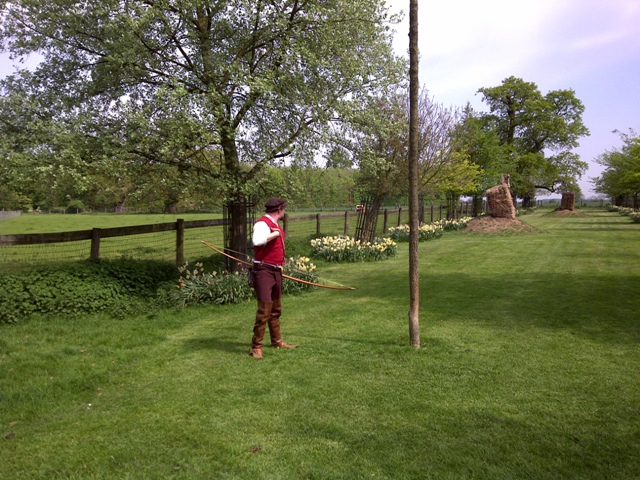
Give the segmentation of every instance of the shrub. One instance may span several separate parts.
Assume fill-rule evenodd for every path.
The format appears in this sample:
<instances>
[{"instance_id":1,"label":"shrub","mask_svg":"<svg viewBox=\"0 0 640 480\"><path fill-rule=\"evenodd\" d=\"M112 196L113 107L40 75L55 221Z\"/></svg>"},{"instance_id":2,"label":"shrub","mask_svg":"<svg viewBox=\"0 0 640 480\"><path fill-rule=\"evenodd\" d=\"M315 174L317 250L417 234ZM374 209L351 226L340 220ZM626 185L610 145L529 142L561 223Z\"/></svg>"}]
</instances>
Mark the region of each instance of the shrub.
<instances>
[{"instance_id":1,"label":"shrub","mask_svg":"<svg viewBox=\"0 0 640 480\"><path fill-rule=\"evenodd\" d=\"M30 273L6 275L0 275L0 323L14 323L33 314L49 314L61 316L73 316L103 312L109 313L116 317L148 310L150 300L158 301L160 292L176 277L175 266L168 262L140 261L121 259L113 260L75 262L61 266L44 268Z\"/></svg>"},{"instance_id":2,"label":"shrub","mask_svg":"<svg viewBox=\"0 0 640 480\"><path fill-rule=\"evenodd\" d=\"M640 223L640 211L636 211L636 210L632 208L616 206L613 205L608 207L608 211L617 212L622 215L629 216L632 221L636 223Z\"/></svg>"},{"instance_id":3,"label":"shrub","mask_svg":"<svg viewBox=\"0 0 640 480\"><path fill-rule=\"evenodd\" d=\"M206 271L202 263L196 263L194 268L190 271L188 263L179 268L180 277L173 298L182 308L193 304L206 303L221 304L237 303L248 300L254 296L254 292L249 286L246 271L232 273L225 271ZM311 263L307 257L296 256L288 259L282 273L312 282L318 281L315 272L316 266ZM283 279L283 294L292 294L297 293L312 287L289 279Z\"/></svg>"},{"instance_id":4,"label":"shrub","mask_svg":"<svg viewBox=\"0 0 640 480\"><path fill-rule=\"evenodd\" d=\"M379 260L395 256L397 252L397 246L396 242L389 238L377 238L372 242L360 242L349 236L339 235L341 236L325 237L311 240L312 255L330 262L351 262Z\"/></svg>"},{"instance_id":5,"label":"shrub","mask_svg":"<svg viewBox=\"0 0 640 480\"><path fill-rule=\"evenodd\" d=\"M247 281L246 273L230 273L225 271L219 272L215 271L209 272L204 271L202 264L196 263L194 270L190 270L187 263L179 269L180 276L177 287L178 290L174 298L183 308L189 304L208 303L220 304L237 303L250 298L252 293Z\"/></svg>"},{"instance_id":6,"label":"shrub","mask_svg":"<svg viewBox=\"0 0 640 480\"><path fill-rule=\"evenodd\" d=\"M77 199L75 200L71 200L68 204L66 210L67 213L80 213L85 210L86 207L82 201Z\"/></svg>"}]
</instances>

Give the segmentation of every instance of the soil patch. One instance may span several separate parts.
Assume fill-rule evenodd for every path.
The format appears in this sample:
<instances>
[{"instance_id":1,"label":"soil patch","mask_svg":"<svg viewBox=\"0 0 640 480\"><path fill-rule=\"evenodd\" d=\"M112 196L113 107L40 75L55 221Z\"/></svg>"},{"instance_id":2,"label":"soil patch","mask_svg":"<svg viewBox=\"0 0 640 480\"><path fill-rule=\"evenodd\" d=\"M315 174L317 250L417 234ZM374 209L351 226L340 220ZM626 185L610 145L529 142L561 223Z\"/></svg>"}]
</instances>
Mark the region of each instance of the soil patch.
<instances>
[{"instance_id":1,"label":"soil patch","mask_svg":"<svg viewBox=\"0 0 640 480\"><path fill-rule=\"evenodd\" d=\"M537 229L517 219L498 218L487 215L475 218L469 222L467 224L466 228L461 231L466 232L475 232L491 234L498 233L533 233L537 232Z\"/></svg>"}]
</instances>

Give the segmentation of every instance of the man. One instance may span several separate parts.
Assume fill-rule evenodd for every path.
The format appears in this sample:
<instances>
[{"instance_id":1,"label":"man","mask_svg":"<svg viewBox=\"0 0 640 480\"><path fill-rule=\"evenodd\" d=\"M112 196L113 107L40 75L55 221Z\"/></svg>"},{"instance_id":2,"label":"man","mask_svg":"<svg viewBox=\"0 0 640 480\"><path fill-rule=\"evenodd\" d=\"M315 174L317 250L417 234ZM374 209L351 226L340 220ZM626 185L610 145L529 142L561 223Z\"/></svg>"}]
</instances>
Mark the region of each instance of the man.
<instances>
[{"instance_id":1,"label":"man","mask_svg":"<svg viewBox=\"0 0 640 480\"><path fill-rule=\"evenodd\" d=\"M285 213L286 201L279 198L270 198L265 205L265 214L255 223L253 231L254 259L254 283L258 304L251 348L248 354L257 359L263 359L262 349L265 330L268 324L272 348L296 348L298 345L289 345L282 341L280 330L280 326L282 286L282 271L285 261L284 231L278 222L284 218Z\"/></svg>"}]
</instances>

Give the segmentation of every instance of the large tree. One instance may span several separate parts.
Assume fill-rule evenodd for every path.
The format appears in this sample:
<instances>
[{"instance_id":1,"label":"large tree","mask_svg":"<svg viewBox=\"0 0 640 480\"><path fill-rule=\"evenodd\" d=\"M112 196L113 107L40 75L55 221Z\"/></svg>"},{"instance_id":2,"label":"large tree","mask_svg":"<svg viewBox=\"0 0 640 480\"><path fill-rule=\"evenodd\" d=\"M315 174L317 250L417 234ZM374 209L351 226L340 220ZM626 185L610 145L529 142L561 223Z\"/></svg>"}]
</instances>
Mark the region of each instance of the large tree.
<instances>
[{"instance_id":1,"label":"large tree","mask_svg":"<svg viewBox=\"0 0 640 480\"><path fill-rule=\"evenodd\" d=\"M578 146L578 139L590 133L581 120L585 108L572 90L555 90L543 95L535 84L512 76L504 80L501 86L478 89L490 111L484 115L487 128L494 129L509 158L510 171L502 172L511 174L512 193L516 196L524 199L524 203L534 198L536 189L542 189L552 192L571 190L577 188L577 181L589 166L570 150Z\"/></svg>"},{"instance_id":2,"label":"large tree","mask_svg":"<svg viewBox=\"0 0 640 480\"><path fill-rule=\"evenodd\" d=\"M406 66L392 52L388 13L383 0L116 0L91 3L69 0L20 0L4 3L0 38L16 58L36 52L43 59L36 70L31 92L57 98L67 116L83 113L88 136L98 135L101 158L138 156L138 160L196 169L219 180L227 201L244 201L266 166L292 155L312 157L332 122L363 106L363 97L399 79ZM243 211L232 211L233 239L246 238L246 223ZM222 161L211 164L211 151L218 151Z\"/></svg>"}]
</instances>

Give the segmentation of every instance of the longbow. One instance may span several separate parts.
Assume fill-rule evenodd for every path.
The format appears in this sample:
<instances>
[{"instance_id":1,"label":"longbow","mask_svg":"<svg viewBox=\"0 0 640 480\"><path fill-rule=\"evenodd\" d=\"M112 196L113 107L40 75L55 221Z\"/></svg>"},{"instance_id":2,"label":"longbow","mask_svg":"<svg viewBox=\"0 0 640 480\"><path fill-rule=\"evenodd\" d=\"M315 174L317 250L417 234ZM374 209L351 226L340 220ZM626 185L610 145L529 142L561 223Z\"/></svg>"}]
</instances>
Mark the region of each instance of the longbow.
<instances>
[{"instance_id":1,"label":"longbow","mask_svg":"<svg viewBox=\"0 0 640 480\"><path fill-rule=\"evenodd\" d=\"M298 278L282 273L282 277L311 286L322 288L332 289L339 290L355 290L355 287L343 286L333 286L327 285L311 282ZM237 262L245 265L251 267L252 264L246 261L239 258L233 256L225 252L202 240L201 239L201 243L213 250Z\"/></svg>"}]
</instances>

